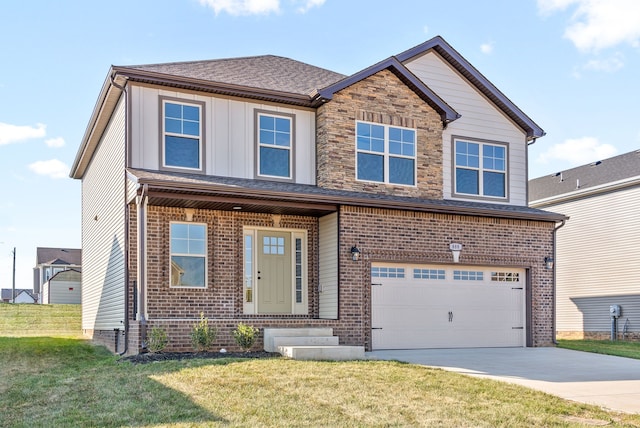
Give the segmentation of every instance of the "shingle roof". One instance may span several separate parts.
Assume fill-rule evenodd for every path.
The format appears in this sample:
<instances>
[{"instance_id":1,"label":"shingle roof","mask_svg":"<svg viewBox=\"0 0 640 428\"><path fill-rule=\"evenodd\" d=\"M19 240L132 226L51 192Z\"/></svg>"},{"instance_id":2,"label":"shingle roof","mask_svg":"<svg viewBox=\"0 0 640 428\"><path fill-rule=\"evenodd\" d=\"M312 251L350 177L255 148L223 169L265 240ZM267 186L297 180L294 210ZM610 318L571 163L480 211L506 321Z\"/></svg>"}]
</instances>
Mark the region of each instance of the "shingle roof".
<instances>
[{"instance_id":1,"label":"shingle roof","mask_svg":"<svg viewBox=\"0 0 640 428\"><path fill-rule=\"evenodd\" d=\"M534 179L529 181L529 203L568 194L584 192L605 185L637 177L640 184L640 150L636 150L618 156L584 165Z\"/></svg>"},{"instance_id":2,"label":"shingle roof","mask_svg":"<svg viewBox=\"0 0 640 428\"><path fill-rule=\"evenodd\" d=\"M13 289L9 288L10 289L4 289L4 288L0 290L0 300L7 301L8 299L8 301L12 300L12 293ZM21 293L27 293L32 299L37 300L32 289L17 289L16 287L15 291L15 295L16 299Z\"/></svg>"},{"instance_id":3,"label":"shingle roof","mask_svg":"<svg viewBox=\"0 0 640 428\"><path fill-rule=\"evenodd\" d=\"M81 265L81 250L79 249L58 248L38 247L37 250L36 265L47 264Z\"/></svg>"},{"instance_id":4,"label":"shingle roof","mask_svg":"<svg viewBox=\"0 0 640 428\"><path fill-rule=\"evenodd\" d=\"M438 200L331 189L311 185L272 181L168 172L164 172L135 169L128 169L130 178L142 185L147 184L151 191L166 192L164 203L174 194L182 193L196 195L207 195L230 202L226 205L240 205L239 198L245 198L257 205L260 200L296 203L301 202L375 207L466 215L474 215L490 217L516 218L549 221L559 221L565 218L563 215L524 206L520 206L451 200ZM197 207L198 200L206 204L205 198L176 198L171 202Z\"/></svg>"},{"instance_id":5,"label":"shingle roof","mask_svg":"<svg viewBox=\"0 0 640 428\"><path fill-rule=\"evenodd\" d=\"M211 82L216 82L266 90L312 96L317 89L330 85L346 77L345 75L288 58L271 55L257 56L210 60L127 66L118 68L124 70L128 69L159 73Z\"/></svg>"}]
</instances>

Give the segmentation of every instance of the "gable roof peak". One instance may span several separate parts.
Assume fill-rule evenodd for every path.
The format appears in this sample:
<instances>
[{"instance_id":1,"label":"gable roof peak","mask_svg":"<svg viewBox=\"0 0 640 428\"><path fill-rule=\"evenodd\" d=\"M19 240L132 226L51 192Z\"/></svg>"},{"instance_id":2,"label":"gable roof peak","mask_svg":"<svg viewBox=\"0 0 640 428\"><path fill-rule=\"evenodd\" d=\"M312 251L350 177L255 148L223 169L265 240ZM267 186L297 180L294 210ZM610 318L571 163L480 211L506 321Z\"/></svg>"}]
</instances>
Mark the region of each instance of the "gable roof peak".
<instances>
[{"instance_id":1,"label":"gable roof peak","mask_svg":"<svg viewBox=\"0 0 640 428\"><path fill-rule=\"evenodd\" d=\"M398 60L404 64L409 63L430 51L434 51L445 61L473 85L521 128L525 131L528 139L533 141L546 135L545 131L530 118L457 51L442 37L439 35L397 55Z\"/></svg>"}]
</instances>

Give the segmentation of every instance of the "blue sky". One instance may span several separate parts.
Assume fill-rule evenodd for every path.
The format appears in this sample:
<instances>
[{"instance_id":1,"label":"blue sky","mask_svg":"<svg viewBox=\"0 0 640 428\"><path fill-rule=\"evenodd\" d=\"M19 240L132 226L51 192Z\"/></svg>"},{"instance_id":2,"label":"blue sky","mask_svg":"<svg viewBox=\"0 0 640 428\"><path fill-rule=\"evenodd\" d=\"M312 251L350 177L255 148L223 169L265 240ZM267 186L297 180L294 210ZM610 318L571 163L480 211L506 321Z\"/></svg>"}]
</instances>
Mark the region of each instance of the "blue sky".
<instances>
[{"instance_id":1,"label":"blue sky","mask_svg":"<svg viewBox=\"0 0 640 428\"><path fill-rule=\"evenodd\" d=\"M36 247L80 247L80 182L67 176L109 66L196 60L268 54L281 55L346 74L351 74L440 34L445 39L548 133L530 148L529 174L533 178L640 148L640 0L472 0L453 2L429 0L368 1L354 0L112 0L108 2L63 0L0 1L0 236L0 288L11 287L11 249L17 249L16 287L31 288Z\"/></svg>"}]
</instances>

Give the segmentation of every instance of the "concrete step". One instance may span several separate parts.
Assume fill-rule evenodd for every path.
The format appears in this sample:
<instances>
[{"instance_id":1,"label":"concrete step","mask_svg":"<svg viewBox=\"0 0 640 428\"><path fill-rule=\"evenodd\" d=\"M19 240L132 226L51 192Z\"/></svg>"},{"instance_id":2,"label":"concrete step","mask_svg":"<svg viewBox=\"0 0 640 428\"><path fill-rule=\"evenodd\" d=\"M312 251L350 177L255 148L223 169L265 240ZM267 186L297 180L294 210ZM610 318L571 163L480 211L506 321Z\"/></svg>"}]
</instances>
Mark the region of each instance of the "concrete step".
<instances>
[{"instance_id":1,"label":"concrete step","mask_svg":"<svg viewBox=\"0 0 640 428\"><path fill-rule=\"evenodd\" d=\"M274 351L269 352L276 352L277 349L282 346L335 346L339 345L339 336L284 336L277 336L272 338Z\"/></svg>"},{"instance_id":2,"label":"concrete step","mask_svg":"<svg viewBox=\"0 0 640 428\"><path fill-rule=\"evenodd\" d=\"M263 335L264 333L264 349L268 352L278 352L277 348L274 345L274 337L322 337L333 336L333 329L330 327L312 327L308 328L264 328Z\"/></svg>"},{"instance_id":3,"label":"concrete step","mask_svg":"<svg viewBox=\"0 0 640 428\"><path fill-rule=\"evenodd\" d=\"M363 346L281 346L277 349L283 356L297 360L329 360L334 361L355 360L364 359L365 355Z\"/></svg>"}]
</instances>

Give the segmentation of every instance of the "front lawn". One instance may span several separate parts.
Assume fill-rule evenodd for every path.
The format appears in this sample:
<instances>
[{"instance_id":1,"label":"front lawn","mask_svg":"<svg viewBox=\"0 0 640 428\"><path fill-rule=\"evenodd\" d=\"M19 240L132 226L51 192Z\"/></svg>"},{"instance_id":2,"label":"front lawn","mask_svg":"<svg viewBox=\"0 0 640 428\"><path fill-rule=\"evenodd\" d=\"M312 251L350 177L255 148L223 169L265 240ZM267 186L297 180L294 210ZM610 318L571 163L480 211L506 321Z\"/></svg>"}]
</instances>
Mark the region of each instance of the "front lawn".
<instances>
[{"instance_id":1,"label":"front lawn","mask_svg":"<svg viewBox=\"0 0 640 428\"><path fill-rule=\"evenodd\" d=\"M640 342L601 340L575 340L561 339L557 341L559 347L568 349L589 352L632 358L636 359L640 359Z\"/></svg>"},{"instance_id":2,"label":"front lawn","mask_svg":"<svg viewBox=\"0 0 640 428\"><path fill-rule=\"evenodd\" d=\"M640 415L628 415L605 411L593 406L571 402L519 386L403 363L383 361L327 362L305 362L282 359L210 359L160 362L145 364L121 362L102 348L72 338L0 338L0 427L84 427L88 426L123 427L296 426L330 427L415 426L493 427L498 426L582 426L608 423L612 426L640 426Z\"/></svg>"}]
</instances>

